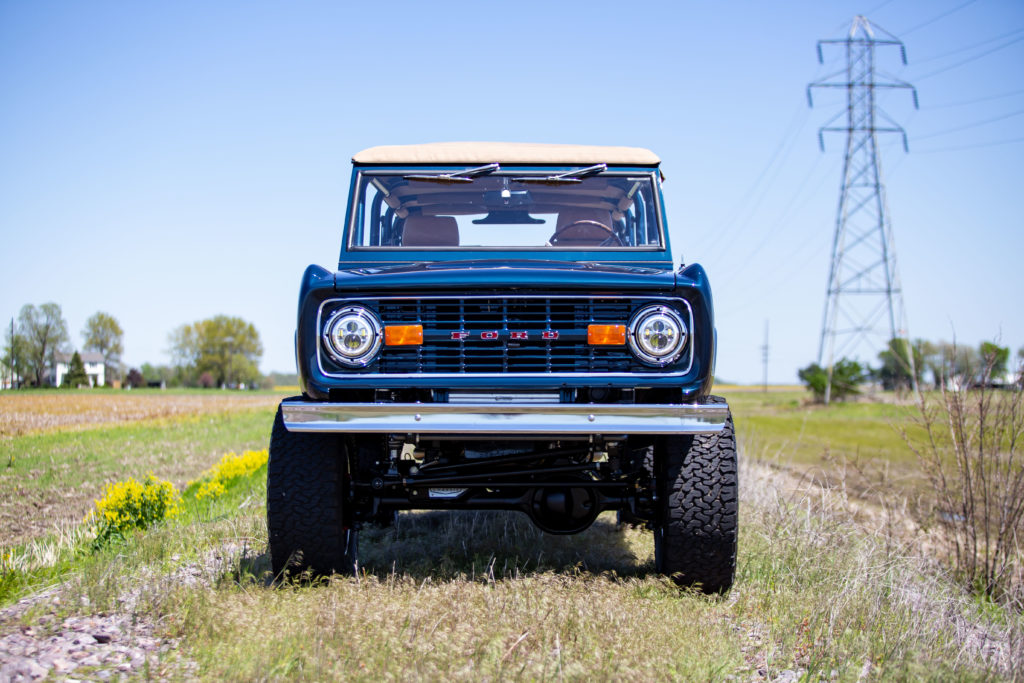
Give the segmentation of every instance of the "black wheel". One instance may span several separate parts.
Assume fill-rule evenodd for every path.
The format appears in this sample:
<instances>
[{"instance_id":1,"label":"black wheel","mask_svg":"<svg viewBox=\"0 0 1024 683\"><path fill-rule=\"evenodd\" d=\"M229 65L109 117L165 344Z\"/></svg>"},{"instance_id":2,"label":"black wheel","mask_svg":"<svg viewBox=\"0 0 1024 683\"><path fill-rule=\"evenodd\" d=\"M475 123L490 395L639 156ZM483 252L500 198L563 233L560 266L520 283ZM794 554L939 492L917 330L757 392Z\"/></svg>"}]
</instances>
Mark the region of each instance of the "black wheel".
<instances>
[{"instance_id":1,"label":"black wheel","mask_svg":"<svg viewBox=\"0 0 1024 683\"><path fill-rule=\"evenodd\" d=\"M732 585L735 573L738 523L738 482L736 444L731 413L723 430L719 433L681 437L668 437L660 441L656 447L658 503L659 521L655 531L655 561L657 571L672 577L679 585L698 587L706 593L726 592ZM711 396L708 402L725 403L723 398Z\"/></svg>"},{"instance_id":2,"label":"black wheel","mask_svg":"<svg viewBox=\"0 0 1024 683\"><path fill-rule=\"evenodd\" d=\"M267 517L271 564L275 576L309 570L314 575L351 574L355 563L356 531L350 527L351 516L346 511L348 478L347 458L342 438L336 435L290 432L285 428L280 407L274 421L269 451L267 483Z\"/></svg>"}]
</instances>

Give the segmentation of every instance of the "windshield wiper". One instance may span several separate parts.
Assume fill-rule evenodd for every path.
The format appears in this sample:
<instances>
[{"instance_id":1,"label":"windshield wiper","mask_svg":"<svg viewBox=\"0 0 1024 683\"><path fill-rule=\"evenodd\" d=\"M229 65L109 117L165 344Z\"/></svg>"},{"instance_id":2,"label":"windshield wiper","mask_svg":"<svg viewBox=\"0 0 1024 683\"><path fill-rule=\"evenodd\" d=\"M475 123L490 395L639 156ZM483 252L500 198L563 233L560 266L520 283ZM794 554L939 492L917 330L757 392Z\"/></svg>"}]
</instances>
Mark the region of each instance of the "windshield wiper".
<instances>
[{"instance_id":1,"label":"windshield wiper","mask_svg":"<svg viewBox=\"0 0 1024 683\"><path fill-rule=\"evenodd\" d=\"M607 170L607 165L603 163L593 166L577 169L554 175L548 176L529 176L512 178L513 182L543 184L553 184L576 183L582 182L582 178L601 173Z\"/></svg>"},{"instance_id":2,"label":"windshield wiper","mask_svg":"<svg viewBox=\"0 0 1024 683\"><path fill-rule=\"evenodd\" d=\"M471 183L473 178L479 176L494 173L500 169L499 163L493 163L487 165L463 170L457 172L434 174L414 174L402 176L406 180L410 180L440 183Z\"/></svg>"}]
</instances>

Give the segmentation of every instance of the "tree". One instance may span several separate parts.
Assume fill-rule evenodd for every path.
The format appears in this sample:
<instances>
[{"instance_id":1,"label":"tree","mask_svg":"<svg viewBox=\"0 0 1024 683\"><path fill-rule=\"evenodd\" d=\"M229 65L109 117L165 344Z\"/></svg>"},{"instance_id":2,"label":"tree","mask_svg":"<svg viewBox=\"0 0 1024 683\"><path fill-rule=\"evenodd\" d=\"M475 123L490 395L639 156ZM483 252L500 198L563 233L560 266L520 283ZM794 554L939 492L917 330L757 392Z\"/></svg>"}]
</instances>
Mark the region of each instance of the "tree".
<instances>
[{"instance_id":1,"label":"tree","mask_svg":"<svg viewBox=\"0 0 1024 683\"><path fill-rule=\"evenodd\" d=\"M142 373L137 368L131 368L127 373L125 379L125 387L137 388L145 386L145 381Z\"/></svg>"},{"instance_id":2,"label":"tree","mask_svg":"<svg viewBox=\"0 0 1024 683\"><path fill-rule=\"evenodd\" d=\"M12 389L20 386L21 379L27 368L27 345L23 337L14 329L13 324L5 332L5 338L1 361L4 368L3 377L10 380L10 385Z\"/></svg>"},{"instance_id":3,"label":"tree","mask_svg":"<svg viewBox=\"0 0 1024 683\"><path fill-rule=\"evenodd\" d=\"M123 351L123 331L117 319L105 312L97 312L88 319L81 334L84 340L83 350L99 352L104 357L105 372L108 378L115 379L121 376L121 355Z\"/></svg>"},{"instance_id":4,"label":"tree","mask_svg":"<svg viewBox=\"0 0 1024 683\"><path fill-rule=\"evenodd\" d=\"M1008 347L1000 347L996 343L986 341L979 344L979 354L982 364L987 375L991 380L1001 380L1006 374L1010 350Z\"/></svg>"},{"instance_id":5,"label":"tree","mask_svg":"<svg viewBox=\"0 0 1024 683\"><path fill-rule=\"evenodd\" d=\"M936 386L942 386L955 387L972 385L983 369L983 363L977 350L970 347L958 346L955 341L953 343L941 342L937 343L937 351L934 357L932 371L936 379Z\"/></svg>"},{"instance_id":6,"label":"tree","mask_svg":"<svg viewBox=\"0 0 1024 683\"><path fill-rule=\"evenodd\" d=\"M36 386L42 386L46 369L52 368L55 355L69 340L67 324L62 315L60 306L52 302L42 304L39 308L27 303L20 311L18 320L19 332L26 343L26 369L34 375Z\"/></svg>"},{"instance_id":7,"label":"tree","mask_svg":"<svg viewBox=\"0 0 1024 683\"><path fill-rule=\"evenodd\" d=\"M61 386L67 388L76 388L82 386L90 386L91 384L88 376L84 368L84 364L78 351L74 351L70 361L68 372L64 375Z\"/></svg>"},{"instance_id":8,"label":"tree","mask_svg":"<svg viewBox=\"0 0 1024 683\"><path fill-rule=\"evenodd\" d=\"M172 355L177 366L189 375L197 378L206 373L212 378L215 386L232 385L257 382L260 377L257 365L263 350L258 332L253 325L237 317L219 315L212 318L181 326L172 332L169 338Z\"/></svg>"},{"instance_id":9,"label":"tree","mask_svg":"<svg viewBox=\"0 0 1024 683\"><path fill-rule=\"evenodd\" d=\"M836 400L843 400L849 396L859 394L859 389L858 385L865 380L865 372L862 366L858 362L844 358L834 362L830 398ZM799 378L813 393L816 402L823 402L828 380L827 369L823 368L815 362L798 371Z\"/></svg>"},{"instance_id":10,"label":"tree","mask_svg":"<svg viewBox=\"0 0 1024 683\"><path fill-rule=\"evenodd\" d=\"M140 369L146 383L160 384L164 386L180 386L183 382L182 372L167 365L163 365L155 366L149 363L143 363Z\"/></svg>"},{"instance_id":11,"label":"tree","mask_svg":"<svg viewBox=\"0 0 1024 683\"><path fill-rule=\"evenodd\" d=\"M912 388L915 379L919 385L923 376L926 352L931 345L922 339L915 340L912 344L907 340L898 338L894 338L889 341L888 349L879 353L879 358L882 364L877 371L877 375L885 390L906 390ZM913 353L913 366L910 362L910 353Z\"/></svg>"}]
</instances>

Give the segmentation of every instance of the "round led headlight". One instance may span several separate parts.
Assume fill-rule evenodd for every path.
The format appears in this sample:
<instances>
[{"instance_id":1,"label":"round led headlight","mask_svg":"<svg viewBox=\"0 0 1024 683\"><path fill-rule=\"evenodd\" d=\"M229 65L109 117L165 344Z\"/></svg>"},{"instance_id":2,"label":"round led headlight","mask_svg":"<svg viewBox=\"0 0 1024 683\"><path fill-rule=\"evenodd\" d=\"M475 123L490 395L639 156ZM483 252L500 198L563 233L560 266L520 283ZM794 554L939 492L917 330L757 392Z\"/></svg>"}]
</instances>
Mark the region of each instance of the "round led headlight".
<instances>
[{"instance_id":1,"label":"round led headlight","mask_svg":"<svg viewBox=\"0 0 1024 683\"><path fill-rule=\"evenodd\" d=\"M628 342L633 353L642 361L650 364L665 365L674 361L680 356L686 344L688 332L685 324L679 314L671 307L656 305L641 309L631 320L628 330Z\"/></svg>"},{"instance_id":2,"label":"round led headlight","mask_svg":"<svg viewBox=\"0 0 1024 683\"><path fill-rule=\"evenodd\" d=\"M374 357L382 344L382 327L375 314L369 310L362 307L355 306L341 309L332 315L327 321L324 327L323 338L326 349L333 359L345 365L361 367L367 365Z\"/></svg>"}]
</instances>

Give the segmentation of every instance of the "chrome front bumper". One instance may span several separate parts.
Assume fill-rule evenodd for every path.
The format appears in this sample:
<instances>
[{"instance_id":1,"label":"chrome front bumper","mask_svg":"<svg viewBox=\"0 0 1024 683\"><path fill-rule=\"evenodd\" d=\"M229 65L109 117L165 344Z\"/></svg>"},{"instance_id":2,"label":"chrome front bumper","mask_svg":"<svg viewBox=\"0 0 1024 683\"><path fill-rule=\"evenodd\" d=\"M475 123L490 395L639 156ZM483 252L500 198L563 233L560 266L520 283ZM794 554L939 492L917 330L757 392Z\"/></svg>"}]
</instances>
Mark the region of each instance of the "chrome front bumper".
<instances>
[{"instance_id":1,"label":"chrome front bumper","mask_svg":"<svg viewBox=\"0 0 1024 683\"><path fill-rule=\"evenodd\" d=\"M724 427L729 411L727 404L636 405L632 404L552 404L508 403L492 404L416 403L325 403L301 401L284 401L282 405L284 424L289 431L302 432L504 435L577 435L622 434L674 435L718 432Z\"/></svg>"}]
</instances>

